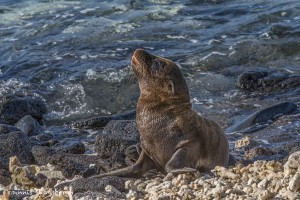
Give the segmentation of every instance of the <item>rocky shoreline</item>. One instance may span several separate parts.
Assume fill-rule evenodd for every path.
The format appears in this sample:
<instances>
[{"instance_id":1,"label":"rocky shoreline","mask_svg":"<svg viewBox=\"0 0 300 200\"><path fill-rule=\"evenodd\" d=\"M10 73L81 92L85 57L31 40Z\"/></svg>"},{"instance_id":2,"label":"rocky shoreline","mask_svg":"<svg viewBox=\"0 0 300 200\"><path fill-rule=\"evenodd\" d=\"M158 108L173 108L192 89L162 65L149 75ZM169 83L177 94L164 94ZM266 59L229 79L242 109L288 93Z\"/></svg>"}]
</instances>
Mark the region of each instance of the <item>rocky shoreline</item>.
<instances>
[{"instance_id":1,"label":"rocky shoreline","mask_svg":"<svg viewBox=\"0 0 300 200\"><path fill-rule=\"evenodd\" d=\"M300 189L300 131L299 96L295 95L290 98L286 94L296 94L298 90L299 77L294 75L289 87L289 75L285 79L283 73L278 79L278 73L250 71L241 75L238 80L238 86L251 98L262 98L261 94L268 96L275 96L281 104L270 105L251 114L247 117L227 127L227 134L230 144L230 153L234 159L228 168L218 167L207 173L191 172L186 173L178 171L165 176L155 172L141 179L134 179L114 177L108 177L100 179L88 178L93 175L102 173L130 165L135 162L139 155L139 136L134 119L135 111L118 115L101 117L77 122L61 127L60 132L53 132L45 124L43 116L47 111L47 104L41 98L30 95L10 95L0 98L0 194L2 199L51 199L55 200L66 199L300 199L299 193ZM290 99L294 102L281 102Z\"/></svg>"},{"instance_id":2,"label":"rocky shoreline","mask_svg":"<svg viewBox=\"0 0 300 200\"><path fill-rule=\"evenodd\" d=\"M115 182L105 179L106 184L101 188L102 192L97 191L79 192L71 186L58 190L54 190L49 177L63 178L62 174L58 171L53 170L53 166L22 166L16 157L10 158L10 171L12 175L13 182L23 184L23 187L14 186L14 191L28 189L27 197L25 199L101 199L193 199L257 199L263 200L272 199L284 199L295 200L300 198L299 189L300 191L300 150L290 155L288 161L284 164L277 161L265 161L259 160L251 164L245 166L241 164L228 168L218 166L209 173L203 174L198 172L178 173L170 173L165 176L158 174L151 178L146 178L134 180L123 180L116 178ZM39 189L28 188L36 185L30 185L30 179L25 186L23 181L28 178L24 173L26 171L37 178L41 178L41 174L47 176L47 186ZM11 190L4 190L2 199L16 199L21 197L20 193L12 193ZM22 182L18 182L21 178Z\"/></svg>"}]
</instances>

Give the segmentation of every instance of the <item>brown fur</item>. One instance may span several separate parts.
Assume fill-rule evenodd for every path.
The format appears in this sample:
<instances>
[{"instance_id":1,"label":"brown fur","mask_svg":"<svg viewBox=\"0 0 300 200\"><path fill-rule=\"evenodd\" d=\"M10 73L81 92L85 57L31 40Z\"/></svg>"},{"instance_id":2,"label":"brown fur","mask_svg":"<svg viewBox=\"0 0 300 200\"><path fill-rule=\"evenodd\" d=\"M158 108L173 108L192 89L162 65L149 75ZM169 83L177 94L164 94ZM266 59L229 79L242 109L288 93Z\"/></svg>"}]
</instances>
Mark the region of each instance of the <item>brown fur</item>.
<instances>
[{"instance_id":1,"label":"brown fur","mask_svg":"<svg viewBox=\"0 0 300 200\"><path fill-rule=\"evenodd\" d=\"M228 162L228 142L224 133L218 124L210 120L200 116L192 110L189 95L189 91L186 83L181 71L175 63L167 59L152 55L143 50L137 49L132 57L132 68L138 79L140 91L140 95L137 106L136 122L140 133L141 147L142 151L138 160L133 166L103 174L98 175L95 177L102 177L112 175L130 177L140 177L149 170L153 169L157 169L163 173L184 169L194 168L202 171L210 169L216 166L226 166Z\"/></svg>"}]
</instances>

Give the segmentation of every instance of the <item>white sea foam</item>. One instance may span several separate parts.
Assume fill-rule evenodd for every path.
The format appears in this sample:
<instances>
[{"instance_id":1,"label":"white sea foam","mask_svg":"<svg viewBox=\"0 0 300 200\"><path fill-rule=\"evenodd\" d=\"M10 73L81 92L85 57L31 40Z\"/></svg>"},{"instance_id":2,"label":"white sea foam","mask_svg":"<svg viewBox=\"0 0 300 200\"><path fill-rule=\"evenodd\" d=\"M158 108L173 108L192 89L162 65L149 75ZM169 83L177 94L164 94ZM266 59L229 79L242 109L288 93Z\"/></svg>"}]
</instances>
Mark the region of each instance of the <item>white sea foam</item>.
<instances>
[{"instance_id":1,"label":"white sea foam","mask_svg":"<svg viewBox=\"0 0 300 200\"><path fill-rule=\"evenodd\" d=\"M104 80L108 82L119 82L128 74L127 70L115 70L110 69L108 70L107 71L102 73L101 75L100 73L100 77Z\"/></svg>"},{"instance_id":2,"label":"white sea foam","mask_svg":"<svg viewBox=\"0 0 300 200\"><path fill-rule=\"evenodd\" d=\"M165 36L170 39L186 39L186 37L182 36L178 35L180 36L177 36L173 35L175 36L170 35Z\"/></svg>"},{"instance_id":3,"label":"white sea foam","mask_svg":"<svg viewBox=\"0 0 300 200\"><path fill-rule=\"evenodd\" d=\"M87 78L90 79L96 79L98 77L96 72L92 69L88 69L86 73Z\"/></svg>"},{"instance_id":4,"label":"white sea foam","mask_svg":"<svg viewBox=\"0 0 300 200\"><path fill-rule=\"evenodd\" d=\"M22 81L16 78L11 78L5 81L0 81L0 85L1 85L0 89L0 93L1 95L10 94L21 93L25 91L27 91L28 87L29 89L31 85L28 83ZM1 73L2 75L2 70Z\"/></svg>"},{"instance_id":5,"label":"white sea foam","mask_svg":"<svg viewBox=\"0 0 300 200\"><path fill-rule=\"evenodd\" d=\"M115 27L114 31L118 33L124 33L132 31L135 27L134 26L132 23L123 23L121 22L120 24L116 24Z\"/></svg>"},{"instance_id":6,"label":"white sea foam","mask_svg":"<svg viewBox=\"0 0 300 200\"><path fill-rule=\"evenodd\" d=\"M81 10L80 13L85 14L89 12L94 11L97 9L95 8L86 8L88 9Z\"/></svg>"},{"instance_id":7,"label":"white sea foam","mask_svg":"<svg viewBox=\"0 0 300 200\"><path fill-rule=\"evenodd\" d=\"M204 61L210 57L214 55L226 56L228 54L225 53L214 51L205 56L200 59L200 61Z\"/></svg>"},{"instance_id":8,"label":"white sea foam","mask_svg":"<svg viewBox=\"0 0 300 200\"><path fill-rule=\"evenodd\" d=\"M60 91L60 93L57 98L57 99L54 103L53 107L55 107L51 109L51 112L46 115L45 118L48 119L66 118L71 116L72 115L87 113L87 109L86 96L84 89L84 88L81 84L65 83L58 86L55 86L51 88L56 91Z\"/></svg>"},{"instance_id":9,"label":"white sea foam","mask_svg":"<svg viewBox=\"0 0 300 200\"><path fill-rule=\"evenodd\" d=\"M80 3L81 2L71 1L59 1L61 2L53 3L37 3L27 2L23 3L24 5L16 7L16 9L15 10L12 6L12 10L9 12L1 14L0 20L0 24L6 24L17 23L23 25L23 20L29 19L30 18L34 15L39 14L45 14L46 12L50 13L54 11L55 10L65 8L71 6L79 5Z\"/></svg>"}]
</instances>

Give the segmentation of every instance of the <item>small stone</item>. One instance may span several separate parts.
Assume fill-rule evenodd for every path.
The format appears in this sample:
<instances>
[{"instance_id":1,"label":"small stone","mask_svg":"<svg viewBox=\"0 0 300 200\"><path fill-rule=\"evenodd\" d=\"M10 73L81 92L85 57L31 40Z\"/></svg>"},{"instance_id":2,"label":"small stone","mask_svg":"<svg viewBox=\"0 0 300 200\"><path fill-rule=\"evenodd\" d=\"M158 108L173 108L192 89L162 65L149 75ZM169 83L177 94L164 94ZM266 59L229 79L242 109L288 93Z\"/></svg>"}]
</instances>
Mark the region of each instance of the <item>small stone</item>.
<instances>
[{"instance_id":1,"label":"small stone","mask_svg":"<svg viewBox=\"0 0 300 200\"><path fill-rule=\"evenodd\" d=\"M236 180L240 178L240 176L239 175L232 172L227 169L227 168L219 166L216 166L214 170L215 170L215 173L219 176L223 178L226 178Z\"/></svg>"},{"instance_id":2,"label":"small stone","mask_svg":"<svg viewBox=\"0 0 300 200\"><path fill-rule=\"evenodd\" d=\"M243 137L242 139L236 141L235 144L235 148L238 149L242 148L246 148L248 149L257 145L259 144L254 140L248 136L245 136L247 137Z\"/></svg>"},{"instance_id":3,"label":"small stone","mask_svg":"<svg viewBox=\"0 0 300 200\"><path fill-rule=\"evenodd\" d=\"M257 186L260 188L267 188L268 180L266 178L264 179L260 182L259 182Z\"/></svg>"},{"instance_id":4,"label":"small stone","mask_svg":"<svg viewBox=\"0 0 300 200\"><path fill-rule=\"evenodd\" d=\"M21 166L21 164L17 156L13 156L9 158L9 168L10 172L13 172L16 166Z\"/></svg>"},{"instance_id":5,"label":"small stone","mask_svg":"<svg viewBox=\"0 0 300 200\"><path fill-rule=\"evenodd\" d=\"M296 151L298 152L295 152L289 156L288 160L284 165L284 174L285 176L294 175L297 171L297 170L300 165L300 151Z\"/></svg>"},{"instance_id":6,"label":"small stone","mask_svg":"<svg viewBox=\"0 0 300 200\"><path fill-rule=\"evenodd\" d=\"M168 173L163 180L166 181L171 181L174 177L175 176L171 173Z\"/></svg>"},{"instance_id":7,"label":"small stone","mask_svg":"<svg viewBox=\"0 0 300 200\"><path fill-rule=\"evenodd\" d=\"M253 188L249 186L245 186L243 189L243 193L244 192L248 194L252 193L253 192Z\"/></svg>"},{"instance_id":8,"label":"small stone","mask_svg":"<svg viewBox=\"0 0 300 200\"><path fill-rule=\"evenodd\" d=\"M121 192L115 188L115 187L111 185L107 185L105 188L106 193L107 192L111 192L113 193L120 194L121 196Z\"/></svg>"},{"instance_id":9,"label":"small stone","mask_svg":"<svg viewBox=\"0 0 300 200\"><path fill-rule=\"evenodd\" d=\"M64 195L53 195L51 198L51 200L69 200L69 197Z\"/></svg>"},{"instance_id":10,"label":"small stone","mask_svg":"<svg viewBox=\"0 0 300 200\"><path fill-rule=\"evenodd\" d=\"M283 167L284 166L280 163L275 161L270 161L266 163L266 168L275 172L282 171Z\"/></svg>"},{"instance_id":11,"label":"small stone","mask_svg":"<svg viewBox=\"0 0 300 200\"><path fill-rule=\"evenodd\" d=\"M254 194L257 198L258 196L258 199L263 200L267 200L273 197L275 195L273 194L269 191L265 189L258 189L254 191Z\"/></svg>"},{"instance_id":12,"label":"small stone","mask_svg":"<svg viewBox=\"0 0 300 200\"><path fill-rule=\"evenodd\" d=\"M171 181L166 181L162 183L161 182L160 187L163 189L171 189L172 187L173 186Z\"/></svg>"},{"instance_id":13,"label":"small stone","mask_svg":"<svg viewBox=\"0 0 300 200\"><path fill-rule=\"evenodd\" d=\"M251 149L246 151L244 155L244 158L247 159L256 159L260 158L259 159L270 156L274 154L272 150L270 148L264 147L253 147L255 148L251 148Z\"/></svg>"},{"instance_id":14,"label":"small stone","mask_svg":"<svg viewBox=\"0 0 300 200\"><path fill-rule=\"evenodd\" d=\"M129 200L134 200L138 199L138 195L136 191L130 190L129 191L126 195L126 199Z\"/></svg>"},{"instance_id":15,"label":"small stone","mask_svg":"<svg viewBox=\"0 0 300 200\"><path fill-rule=\"evenodd\" d=\"M134 185L134 181L132 180L127 180L125 183L125 188L128 190L132 190L136 191L137 189L136 185Z\"/></svg>"},{"instance_id":16,"label":"small stone","mask_svg":"<svg viewBox=\"0 0 300 200\"><path fill-rule=\"evenodd\" d=\"M45 185L46 188L53 188L57 183L58 179L56 178L48 178Z\"/></svg>"},{"instance_id":17,"label":"small stone","mask_svg":"<svg viewBox=\"0 0 300 200\"><path fill-rule=\"evenodd\" d=\"M289 157L287 163L286 161L287 166L291 168L298 169L298 168L300 165L300 151L299 151L292 153Z\"/></svg>"},{"instance_id":18,"label":"small stone","mask_svg":"<svg viewBox=\"0 0 300 200\"><path fill-rule=\"evenodd\" d=\"M284 198L282 199L296 200L300 199L300 194L298 193L293 192L285 188L284 188L280 190L279 193L280 196Z\"/></svg>"},{"instance_id":19,"label":"small stone","mask_svg":"<svg viewBox=\"0 0 300 200\"><path fill-rule=\"evenodd\" d=\"M300 167L299 167L297 172L293 177L289 183L289 189L294 192L296 192L300 191Z\"/></svg>"},{"instance_id":20,"label":"small stone","mask_svg":"<svg viewBox=\"0 0 300 200\"><path fill-rule=\"evenodd\" d=\"M238 189L228 189L224 192L227 194L231 194L244 195L245 193L245 192Z\"/></svg>"}]
</instances>

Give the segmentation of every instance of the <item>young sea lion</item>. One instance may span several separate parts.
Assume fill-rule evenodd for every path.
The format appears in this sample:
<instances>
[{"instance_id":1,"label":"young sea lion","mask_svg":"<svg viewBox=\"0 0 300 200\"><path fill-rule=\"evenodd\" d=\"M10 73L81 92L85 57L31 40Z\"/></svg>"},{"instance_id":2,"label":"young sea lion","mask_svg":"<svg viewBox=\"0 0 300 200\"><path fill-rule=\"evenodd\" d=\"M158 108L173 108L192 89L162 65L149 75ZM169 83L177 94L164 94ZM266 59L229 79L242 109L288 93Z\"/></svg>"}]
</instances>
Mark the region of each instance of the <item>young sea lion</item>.
<instances>
[{"instance_id":1,"label":"young sea lion","mask_svg":"<svg viewBox=\"0 0 300 200\"><path fill-rule=\"evenodd\" d=\"M223 166L227 165L229 156L228 141L223 131L218 124L208 119L202 117L192 110L190 100L188 87L179 67L173 62L164 58L152 55L141 49L134 51L131 62L133 71L137 77L140 90L140 95L137 106L136 117L137 126L140 134L141 148L140 157L134 165L104 174L97 175L98 178L111 175L127 177L140 177L146 172L152 169L156 169L163 173L183 170L196 169L203 171L213 168L218 165Z\"/></svg>"}]
</instances>

